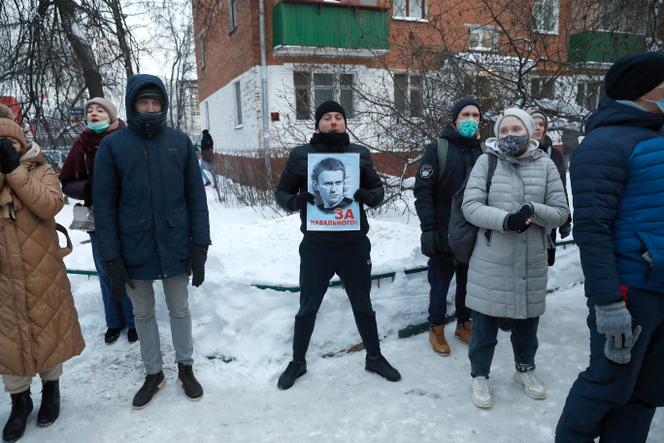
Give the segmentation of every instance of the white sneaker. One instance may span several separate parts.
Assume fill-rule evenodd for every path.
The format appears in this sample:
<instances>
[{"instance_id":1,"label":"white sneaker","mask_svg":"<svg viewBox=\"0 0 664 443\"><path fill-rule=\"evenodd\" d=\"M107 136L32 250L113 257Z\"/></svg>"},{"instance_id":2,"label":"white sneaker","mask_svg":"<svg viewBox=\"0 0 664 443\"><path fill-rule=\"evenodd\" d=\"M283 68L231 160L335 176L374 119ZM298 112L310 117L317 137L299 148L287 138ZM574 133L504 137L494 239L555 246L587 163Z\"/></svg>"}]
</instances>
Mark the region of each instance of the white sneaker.
<instances>
[{"instance_id":1,"label":"white sneaker","mask_svg":"<svg viewBox=\"0 0 664 443\"><path fill-rule=\"evenodd\" d=\"M515 382L522 386L526 394L531 397L535 399L542 399L546 398L546 392L541 381L537 377L534 371L522 372L515 372L514 377L513 376Z\"/></svg>"},{"instance_id":2,"label":"white sneaker","mask_svg":"<svg viewBox=\"0 0 664 443\"><path fill-rule=\"evenodd\" d=\"M472 385L473 391L472 398L473 402L477 407L486 409L487 408L491 408L493 405L493 400L491 392L491 386L489 380L485 377L480 376L473 378Z\"/></svg>"}]
</instances>

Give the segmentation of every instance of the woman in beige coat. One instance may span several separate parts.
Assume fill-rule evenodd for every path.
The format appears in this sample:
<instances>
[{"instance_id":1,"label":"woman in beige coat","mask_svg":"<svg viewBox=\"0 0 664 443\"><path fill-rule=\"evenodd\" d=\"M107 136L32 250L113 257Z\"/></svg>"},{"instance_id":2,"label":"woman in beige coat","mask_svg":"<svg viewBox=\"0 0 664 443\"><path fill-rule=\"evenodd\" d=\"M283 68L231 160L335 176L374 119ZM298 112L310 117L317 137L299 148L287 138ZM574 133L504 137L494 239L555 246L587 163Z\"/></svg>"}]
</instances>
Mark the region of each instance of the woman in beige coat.
<instances>
[{"instance_id":1,"label":"woman in beige coat","mask_svg":"<svg viewBox=\"0 0 664 443\"><path fill-rule=\"evenodd\" d=\"M465 190L462 208L466 221L480 228L469 266L466 306L472 310L473 333L469 346L469 355L473 380L473 402L480 408L492 407L493 401L488 379L499 326L509 321L516 369L513 380L521 385L529 396L540 400L546 396L545 388L535 374L535 355L538 347L537 332L539 317L544 313L547 284L547 233L567 221L569 211L560 176L554 164L533 139L534 121L525 111L515 108L505 109L498 118L494 130L497 137L486 140L487 152L478 159L471 173ZM490 188L487 193L487 179L489 154L498 157Z\"/></svg>"},{"instance_id":2,"label":"woman in beige coat","mask_svg":"<svg viewBox=\"0 0 664 443\"><path fill-rule=\"evenodd\" d=\"M63 258L71 249L71 242L67 248L60 248L54 216L62 209L64 202L57 175L46 163L38 146L27 144L21 129L14 121L11 112L5 107L0 107L0 368L5 388L12 398L12 411L3 431L3 440L14 441L23 435L28 417L33 407L30 392L32 377L39 373L42 379L42 400L37 422L42 427L51 425L59 415L59 379L64 361L82 352L84 345Z\"/></svg>"}]
</instances>

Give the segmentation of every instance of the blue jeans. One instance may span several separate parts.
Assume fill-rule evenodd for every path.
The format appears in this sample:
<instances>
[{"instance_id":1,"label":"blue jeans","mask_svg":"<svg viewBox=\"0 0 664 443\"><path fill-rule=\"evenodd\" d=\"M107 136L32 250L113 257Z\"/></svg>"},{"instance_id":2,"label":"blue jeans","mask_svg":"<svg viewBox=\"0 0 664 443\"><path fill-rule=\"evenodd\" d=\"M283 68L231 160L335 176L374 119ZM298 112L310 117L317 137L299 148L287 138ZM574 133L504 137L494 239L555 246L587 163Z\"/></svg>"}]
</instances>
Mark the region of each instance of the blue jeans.
<instances>
[{"instance_id":1,"label":"blue jeans","mask_svg":"<svg viewBox=\"0 0 664 443\"><path fill-rule=\"evenodd\" d=\"M497 339L499 324L506 319L489 316L473 311L472 316L472 334L469 346L469 357L471 364L471 377L484 376L488 379ZM535 369L535 357L538 347L537 333L539 317L523 319L509 319L511 327L511 339L516 370L520 372L526 372Z\"/></svg>"},{"instance_id":2,"label":"blue jeans","mask_svg":"<svg viewBox=\"0 0 664 443\"><path fill-rule=\"evenodd\" d=\"M122 304L114 299L111 292L111 284L104 265L99 254L95 232L89 232L92 248L94 262L98 274L103 301L107 328L134 328L134 318L132 304L125 291Z\"/></svg>"},{"instance_id":3,"label":"blue jeans","mask_svg":"<svg viewBox=\"0 0 664 443\"><path fill-rule=\"evenodd\" d=\"M209 171L213 178L213 183L216 188L218 185L218 177L216 171L216 166L214 163L201 160L201 171L205 170ZM205 174L203 174L204 180L205 181L207 181Z\"/></svg>"},{"instance_id":4,"label":"blue jeans","mask_svg":"<svg viewBox=\"0 0 664 443\"><path fill-rule=\"evenodd\" d=\"M588 368L578 376L569 393L556 430L556 442L591 442L599 435L602 442L645 442L656 407L664 406L664 382L661 377L664 372L664 293L655 293L635 288L629 288L627 296L627 307L632 317L632 326L641 325L642 331L631 352L631 362L623 365L614 363L606 358L604 352L606 337L597 331L594 305L589 303L589 313L587 323L590 333L590 363Z\"/></svg>"}]
</instances>

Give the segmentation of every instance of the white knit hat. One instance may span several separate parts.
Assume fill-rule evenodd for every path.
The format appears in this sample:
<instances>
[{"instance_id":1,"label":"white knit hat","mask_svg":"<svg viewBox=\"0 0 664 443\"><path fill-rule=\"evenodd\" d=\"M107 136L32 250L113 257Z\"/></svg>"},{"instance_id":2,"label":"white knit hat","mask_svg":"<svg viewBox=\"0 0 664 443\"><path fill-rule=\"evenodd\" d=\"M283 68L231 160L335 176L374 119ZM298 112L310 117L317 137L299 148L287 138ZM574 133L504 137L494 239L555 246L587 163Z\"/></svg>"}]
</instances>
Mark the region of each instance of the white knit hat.
<instances>
[{"instance_id":1,"label":"white knit hat","mask_svg":"<svg viewBox=\"0 0 664 443\"><path fill-rule=\"evenodd\" d=\"M494 126L494 133L497 138L499 135L499 129L502 122L505 117L511 116L516 118L520 120L524 125L526 129L528 134L528 138L532 138L534 133L535 123L532 117L525 111L521 109L515 107L505 109L498 117Z\"/></svg>"}]
</instances>

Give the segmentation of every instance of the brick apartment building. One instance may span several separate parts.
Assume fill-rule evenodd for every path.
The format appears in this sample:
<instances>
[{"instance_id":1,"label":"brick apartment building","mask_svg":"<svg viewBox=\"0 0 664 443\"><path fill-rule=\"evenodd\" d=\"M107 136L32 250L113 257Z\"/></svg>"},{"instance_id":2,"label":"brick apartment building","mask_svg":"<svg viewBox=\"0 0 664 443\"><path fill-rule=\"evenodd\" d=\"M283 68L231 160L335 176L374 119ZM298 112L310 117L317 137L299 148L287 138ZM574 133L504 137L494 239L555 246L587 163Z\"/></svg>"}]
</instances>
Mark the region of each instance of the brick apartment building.
<instances>
[{"instance_id":1,"label":"brick apartment building","mask_svg":"<svg viewBox=\"0 0 664 443\"><path fill-rule=\"evenodd\" d=\"M348 111L349 125L358 139L376 139L376 128L362 120L367 101L361 98L360 87L381 89L396 109L416 118L421 109L425 90L424 71L445 69L441 57L468 62L464 66L471 81L453 95L473 94L487 99L499 85L480 71L523 61L533 64L523 87L532 97L556 99L568 94L569 101L589 111L595 107L601 93L601 77L612 61L624 52L645 50L645 25L637 2L629 2L630 11L621 8L620 0L264 0L265 69L261 69L260 0L193 0L201 126L211 131L217 152L246 157L259 156L263 146L262 73L266 73L270 144L272 151L290 147L309 137L313 129L312 113L317 105L328 99L339 100Z\"/></svg>"}]
</instances>

